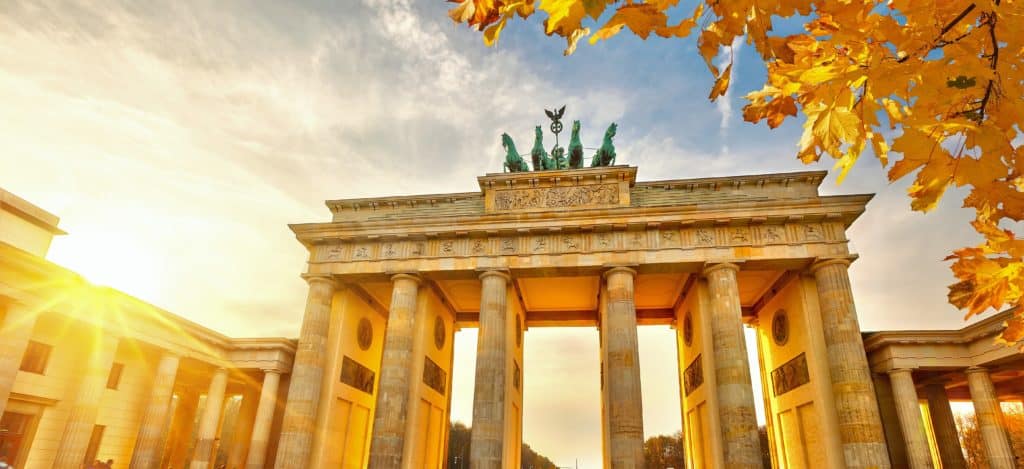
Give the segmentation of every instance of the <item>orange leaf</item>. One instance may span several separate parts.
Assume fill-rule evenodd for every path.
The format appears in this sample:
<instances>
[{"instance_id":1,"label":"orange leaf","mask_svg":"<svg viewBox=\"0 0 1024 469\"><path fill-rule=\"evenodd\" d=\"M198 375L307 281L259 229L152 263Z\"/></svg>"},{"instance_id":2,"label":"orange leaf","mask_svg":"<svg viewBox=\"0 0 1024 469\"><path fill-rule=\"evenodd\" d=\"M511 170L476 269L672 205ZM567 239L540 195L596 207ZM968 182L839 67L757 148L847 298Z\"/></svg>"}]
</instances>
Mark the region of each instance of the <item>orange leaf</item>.
<instances>
[{"instance_id":1,"label":"orange leaf","mask_svg":"<svg viewBox=\"0 0 1024 469\"><path fill-rule=\"evenodd\" d=\"M726 67L726 68L716 80L709 95L709 99L714 102L719 96L724 96L728 89L730 81L732 63Z\"/></svg>"}]
</instances>

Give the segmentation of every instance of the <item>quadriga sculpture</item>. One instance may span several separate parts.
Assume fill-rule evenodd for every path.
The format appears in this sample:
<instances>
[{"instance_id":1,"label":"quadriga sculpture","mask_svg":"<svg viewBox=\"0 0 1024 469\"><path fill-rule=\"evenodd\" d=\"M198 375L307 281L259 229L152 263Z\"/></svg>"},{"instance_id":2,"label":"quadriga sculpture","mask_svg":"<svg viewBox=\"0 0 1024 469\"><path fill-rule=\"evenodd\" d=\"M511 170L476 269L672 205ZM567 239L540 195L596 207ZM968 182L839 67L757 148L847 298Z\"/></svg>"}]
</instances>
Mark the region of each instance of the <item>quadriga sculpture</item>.
<instances>
[{"instance_id":1,"label":"quadriga sculpture","mask_svg":"<svg viewBox=\"0 0 1024 469\"><path fill-rule=\"evenodd\" d=\"M510 172L520 172L529 171L529 167L526 162L518 153L511 137L506 133L502 133L502 144L507 153L506 154L504 165L504 170Z\"/></svg>"},{"instance_id":2,"label":"quadriga sculpture","mask_svg":"<svg viewBox=\"0 0 1024 469\"><path fill-rule=\"evenodd\" d=\"M612 139L616 135L617 127L617 123L611 123L605 133L602 145L593 156L590 167L607 166L614 165L616 155Z\"/></svg>"},{"instance_id":3,"label":"quadriga sculpture","mask_svg":"<svg viewBox=\"0 0 1024 469\"><path fill-rule=\"evenodd\" d=\"M573 122L570 142L568 146L568 164L570 168L583 168L584 162L583 147L579 137L580 127L580 120L574 120Z\"/></svg>"},{"instance_id":4,"label":"quadriga sculpture","mask_svg":"<svg viewBox=\"0 0 1024 469\"><path fill-rule=\"evenodd\" d=\"M531 155L533 166L535 171L547 170L552 169L556 169L554 161L549 156L543 145L543 132L541 126L536 126L535 131L535 142L531 151Z\"/></svg>"}]
</instances>

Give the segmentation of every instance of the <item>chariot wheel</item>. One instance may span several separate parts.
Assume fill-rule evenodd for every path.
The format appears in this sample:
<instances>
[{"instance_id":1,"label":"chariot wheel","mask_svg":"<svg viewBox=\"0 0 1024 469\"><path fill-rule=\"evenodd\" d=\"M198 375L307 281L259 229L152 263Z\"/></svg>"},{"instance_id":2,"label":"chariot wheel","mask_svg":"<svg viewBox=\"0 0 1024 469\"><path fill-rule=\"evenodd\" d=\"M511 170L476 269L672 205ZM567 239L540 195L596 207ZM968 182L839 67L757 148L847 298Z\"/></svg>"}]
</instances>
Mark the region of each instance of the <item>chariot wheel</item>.
<instances>
[{"instance_id":1,"label":"chariot wheel","mask_svg":"<svg viewBox=\"0 0 1024 469\"><path fill-rule=\"evenodd\" d=\"M563 124L559 121L553 121L550 127L551 132L555 133L556 134L560 133L563 129Z\"/></svg>"}]
</instances>

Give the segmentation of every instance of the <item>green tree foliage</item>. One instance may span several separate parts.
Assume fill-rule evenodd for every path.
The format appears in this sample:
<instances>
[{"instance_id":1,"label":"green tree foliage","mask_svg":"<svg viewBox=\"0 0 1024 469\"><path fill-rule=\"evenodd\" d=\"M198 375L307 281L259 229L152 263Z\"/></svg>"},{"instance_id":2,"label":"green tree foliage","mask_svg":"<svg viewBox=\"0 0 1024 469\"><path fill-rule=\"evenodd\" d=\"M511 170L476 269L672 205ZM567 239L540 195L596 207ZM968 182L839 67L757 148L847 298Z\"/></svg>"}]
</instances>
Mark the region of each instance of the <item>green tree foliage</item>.
<instances>
[{"instance_id":1,"label":"green tree foliage","mask_svg":"<svg viewBox=\"0 0 1024 469\"><path fill-rule=\"evenodd\" d=\"M683 444L683 437L681 432L677 432L672 435L661 435L648 438L644 444L644 452L645 464L647 469L666 469L670 468L681 469L685 468L685 454Z\"/></svg>"},{"instance_id":2,"label":"green tree foliage","mask_svg":"<svg viewBox=\"0 0 1024 469\"><path fill-rule=\"evenodd\" d=\"M460 422L450 423L448 450L448 469L465 469L469 467L470 446L471 438L471 428ZM557 469L556 465L548 458L537 453L524 443L522 447L522 469Z\"/></svg>"},{"instance_id":3,"label":"green tree foliage","mask_svg":"<svg viewBox=\"0 0 1024 469\"><path fill-rule=\"evenodd\" d=\"M528 444L523 443L522 448L522 452L521 467L524 469L558 469L554 462L532 450Z\"/></svg>"}]
</instances>

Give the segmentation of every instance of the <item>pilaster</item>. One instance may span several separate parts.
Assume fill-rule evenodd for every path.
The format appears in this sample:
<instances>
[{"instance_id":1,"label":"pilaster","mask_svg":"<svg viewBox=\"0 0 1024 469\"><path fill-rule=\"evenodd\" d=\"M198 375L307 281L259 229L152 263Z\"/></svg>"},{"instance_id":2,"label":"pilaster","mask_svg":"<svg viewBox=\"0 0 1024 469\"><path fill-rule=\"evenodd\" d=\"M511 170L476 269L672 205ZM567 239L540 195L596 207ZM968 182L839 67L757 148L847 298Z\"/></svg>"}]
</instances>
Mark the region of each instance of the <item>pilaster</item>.
<instances>
[{"instance_id":1,"label":"pilaster","mask_svg":"<svg viewBox=\"0 0 1024 469\"><path fill-rule=\"evenodd\" d=\"M23 357L34 328L36 317L28 307L20 303L10 301L6 305L6 311L0 326L0 415L6 408L7 402Z\"/></svg>"},{"instance_id":2,"label":"pilaster","mask_svg":"<svg viewBox=\"0 0 1024 469\"><path fill-rule=\"evenodd\" d=\"M53 468L60 469L78 469L83 464L98 412L100 401L104 392L119 341L118 338L107 335L102 331L88 339L90 349L87 360L82 369L81 380L69 395L74 401L59 444Z\"/></svg>"}]
</instances>

